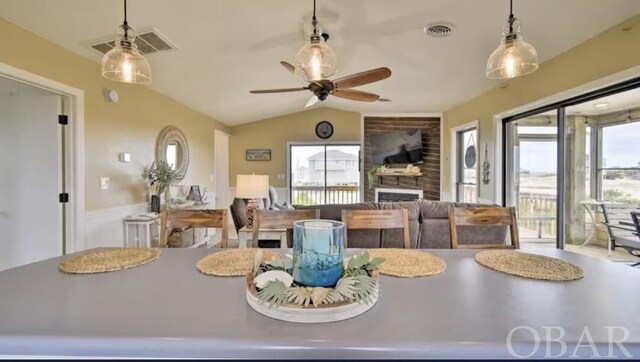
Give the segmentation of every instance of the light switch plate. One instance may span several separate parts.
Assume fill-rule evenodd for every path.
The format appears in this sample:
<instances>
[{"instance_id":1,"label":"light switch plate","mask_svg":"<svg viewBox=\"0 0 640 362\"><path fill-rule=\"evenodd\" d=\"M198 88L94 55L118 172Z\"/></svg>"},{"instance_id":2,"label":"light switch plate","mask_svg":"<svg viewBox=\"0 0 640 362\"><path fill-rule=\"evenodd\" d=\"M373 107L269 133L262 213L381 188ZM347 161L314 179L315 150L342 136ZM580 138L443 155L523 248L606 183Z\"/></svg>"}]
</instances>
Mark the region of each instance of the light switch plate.
<instances>
[{"instance_id":1,"label":"light switch plate","mask_svg":"<svg viewBox=\"0 0 640 362\"><path fill-rule=\"evenodd\" d=\"M100 177L100 189L103 190L109 189L110 185L110 178L108 177Z\"/></svg>"},{"instance_id":2,"label":"light switch plate","mask_svg":"<svg viewBox=\"0 0 640 362\"><path fill-rule=\"evenodd\" d=\"M120 152L119 157L120 162L129 163L131 160L131 154L129 153L121 153Z\"/></svg>"}]
</instances>

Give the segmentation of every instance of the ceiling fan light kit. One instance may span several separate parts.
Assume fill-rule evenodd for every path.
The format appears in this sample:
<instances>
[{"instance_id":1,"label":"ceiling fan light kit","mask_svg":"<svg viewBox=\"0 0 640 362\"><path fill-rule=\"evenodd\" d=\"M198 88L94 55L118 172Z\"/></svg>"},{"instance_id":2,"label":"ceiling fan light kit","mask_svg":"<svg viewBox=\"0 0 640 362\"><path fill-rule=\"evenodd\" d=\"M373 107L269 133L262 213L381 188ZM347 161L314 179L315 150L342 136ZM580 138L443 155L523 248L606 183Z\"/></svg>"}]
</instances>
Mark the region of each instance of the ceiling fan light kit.
<instances>
[{"instance_id":1,"label":"ceiling fan light kit","mask_svg":"<svg viewBox=\"0 0 640 362\"><path fill-rule=\"evenodd\" d=\"M137 46L134 42L136 35L132 28L128 26L127 17L127 2L124 0L124 20L122 25L118 27L117 36L114 48L104 55L102 61L102 76L108 79L120 82L141 84L151 82L151 69L149 64L145 57L138 51Z\"/></svg>"},{"instance_id":2,"label":"ceiling fan light kit","mask_svg":"<svg viewBox=\"0 0 640 362\"><path fill-rule=\"evenodd\" d=\"M538 57L536 50L532 45L523 40L520 21L514 17L513 10L513 0L510 0L510 15L503 31L503 37L499 46L491 55L487 63L486 74L487 78L492 79L509 79L529 74L537 70L539 66Z\"/></svg>"},{"instance_id":3,"label":"ceiling fan light kit","mask_svg":"<svg viewBox=\"0 0 640 362\"><path fill-rule=\"evenodd\" d=\"M334 51L325 43L329 36L321 32L318 27L318 22L316 16L316 0L313 0L313 7L312 30L307 42L298 52L295 59L298 66L295 70L296 74L309 82L322 80L335 75L336 71L337 60Z\"/></svg>"}]
</instances>

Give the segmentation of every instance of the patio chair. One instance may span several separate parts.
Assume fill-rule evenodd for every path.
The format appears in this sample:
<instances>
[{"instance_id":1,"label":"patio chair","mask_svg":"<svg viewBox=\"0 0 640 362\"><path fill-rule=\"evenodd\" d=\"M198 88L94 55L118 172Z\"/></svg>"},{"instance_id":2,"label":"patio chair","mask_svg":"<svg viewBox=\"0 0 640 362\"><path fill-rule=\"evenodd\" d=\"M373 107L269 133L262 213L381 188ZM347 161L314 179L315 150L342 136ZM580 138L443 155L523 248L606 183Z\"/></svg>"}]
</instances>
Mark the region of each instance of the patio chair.
<instances>
[{"instance_id":1,"label":"patio chair","mask_svg":"<svg viewBox=\"0 0 640 362\"><path fill-rule=\"evenodd\" d=\"M609 250L613 250L617 247L625 249L632 255L640 257L640 228L638 220L640 213L640 206L634 205L618 205L603 204L602 207L605 221L603 223L607 228L609 236ZM640 265L639 262L634 265Z\"/></svg>"}]
</instances>

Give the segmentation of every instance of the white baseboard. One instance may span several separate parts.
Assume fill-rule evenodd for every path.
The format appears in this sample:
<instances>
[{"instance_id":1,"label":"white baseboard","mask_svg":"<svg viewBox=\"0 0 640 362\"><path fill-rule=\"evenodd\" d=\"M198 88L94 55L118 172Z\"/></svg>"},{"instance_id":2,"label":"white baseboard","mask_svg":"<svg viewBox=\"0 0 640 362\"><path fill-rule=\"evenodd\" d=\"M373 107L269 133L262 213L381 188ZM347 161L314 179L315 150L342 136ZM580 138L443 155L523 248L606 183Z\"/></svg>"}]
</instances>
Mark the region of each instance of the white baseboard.
<instances>
[{"instance_id":1,"label":"white baseboard","mask_svg":"<svg viewBox=\"0 0 640 362\"><path fill-rule=\"evenodd\" d=\"M85 250L100 247L120 247L124 246L124 225L123 218L129 215L148 212L149 203L144 203L87 212L85 214Z\"/></svg>"}]
</instances>

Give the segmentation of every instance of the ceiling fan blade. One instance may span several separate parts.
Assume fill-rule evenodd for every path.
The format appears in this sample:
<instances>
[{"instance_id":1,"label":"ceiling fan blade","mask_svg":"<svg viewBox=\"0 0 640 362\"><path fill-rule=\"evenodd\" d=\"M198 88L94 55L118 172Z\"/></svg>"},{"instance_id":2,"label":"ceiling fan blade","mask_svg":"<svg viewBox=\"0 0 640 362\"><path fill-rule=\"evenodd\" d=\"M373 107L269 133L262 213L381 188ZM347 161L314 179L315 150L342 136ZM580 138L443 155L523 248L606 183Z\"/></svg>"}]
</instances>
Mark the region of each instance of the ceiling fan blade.
<instances>
[{"instance_id":1,"label":"ceiling fan blade","mask_svg":"<svg viewBox=\"0 0 640 362\"><path fill-rule=\"evenodd\" d=\"M258 90L251 90L250 93L255 94L279 93L302 91L310 89L308 87L304 87L302 88L288 88L278 89Z\"/></svg>"},{"instance_id":2,"label":"ceiling fan blade","mask_svg":"<svg viewBox=\"0 0 640 362\"><path fill-rule=\"evenodd\" d=\"M344 89L340 90L337 90L332 93L332 95L342 98L346 99L359 101L366 102L373 102L377 101L380 97L379 95L367 92L351 89Z\"/></svg>"},{"instance_id":3,"label":"ceiling fan blade","mask_svg":"<svg viewBox=\"0 0 640 362\"><path fill-rule=\"evenodd\" d=\"M319 99L318 98L316 95L312 95L312 96L306 104L305 107L306 108L310 107L317 103Z\"/></svg>"},{"instance_id":4,"label":"ceiling fan blade","mask_svg":"<svg viewBox=\"0 0 640 362\"><path fill-rule=\"evenodd\" d=\"M391 69L384 67L382 67L346 76L333 81L335 89L344 89L351 88L367 84L376 82L387 78L391 76Z\"/></svg>"},{"instance_id":5,"label":"ceiling fan blade","mask_svg":"<svg viewBox=\"0 0 640 362\"><path fill-rule=\"evenodd\" d=\"M285 61L280 61L280 64L285 68L290 71L290 72L295 74L295 67L291 64Z\"/></svg>"}]
</instances>

